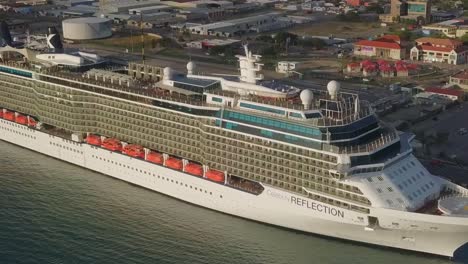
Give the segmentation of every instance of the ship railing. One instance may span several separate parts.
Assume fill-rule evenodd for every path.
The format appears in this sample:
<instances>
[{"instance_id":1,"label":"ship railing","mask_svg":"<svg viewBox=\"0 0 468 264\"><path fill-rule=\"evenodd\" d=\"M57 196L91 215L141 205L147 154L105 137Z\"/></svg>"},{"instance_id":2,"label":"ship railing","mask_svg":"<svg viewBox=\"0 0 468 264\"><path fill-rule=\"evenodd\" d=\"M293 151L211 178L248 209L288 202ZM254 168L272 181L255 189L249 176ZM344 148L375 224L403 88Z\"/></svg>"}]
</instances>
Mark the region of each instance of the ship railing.
<instances>
[{"instance_id":1,"label":"ship railing","mask_svg":"<svg viewBox=\"0 0 468 264\"><path fill-rule=\"evenodd\" d=\"M440 196L439 201L447 199L456 197L460 198L464 198L468 199L468 194L460 193L454 193L450 194L446 194L442 196Z\"/></svg>"},{"instance_id":2,"label":"ship railing","mask_svg":"<svg viewBox=\"0 0 468 264\"><path fill-rule=\"evenodd\" d=\"M371 142L364 144L339 147L339 153L342 154L351 154L356 153L371 152L398 140L398 134L394 131L391 132L383 134L377 139Z\"/></svg>"},{"instance_id":3,"label":"ship railing","mask_svg":"<svg viewBox=\"0 0 468 264\"><path fill-rule=\"evenodd\" d=\"M49 73L50 76L58 77L66 80L61 80L57 79L51 80L51 82L78 88L79 89L105 94L119 92L127 93L133 95L140 95L153 98L193 105L200 106L208 106L204 100L195 98L177 93L170 93L151 86L135 85L127 86L98 81L92 79L84 78L78 75L72 74L59 73L55 72L56 73ZM87 87L86 84L90 84L96 87Z\"/></svg>"},{"instance_id":4,"label":"ship railing","mask_svg":"<svg viewBox=\"0 0 468 264\"><path fill-rule=\"evenodd\" d=\"M451 182L447 182L443 188L441 192L440 199L445 198L456 196L468 197L468 189L458 185Z\"/></svg>"}]
</instances>

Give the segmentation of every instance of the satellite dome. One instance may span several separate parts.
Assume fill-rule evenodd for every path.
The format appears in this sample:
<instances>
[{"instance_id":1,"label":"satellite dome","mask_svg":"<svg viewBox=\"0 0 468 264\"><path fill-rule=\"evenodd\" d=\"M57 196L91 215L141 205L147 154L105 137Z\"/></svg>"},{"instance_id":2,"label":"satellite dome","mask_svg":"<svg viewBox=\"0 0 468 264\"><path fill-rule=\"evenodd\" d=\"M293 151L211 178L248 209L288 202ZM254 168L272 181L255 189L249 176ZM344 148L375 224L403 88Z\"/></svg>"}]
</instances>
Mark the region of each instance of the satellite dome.
<instances>
[{"instance_id":1,"label":"satellite dome","mask_svg":"<svg viewBox=\"0 0 468 264\"><path fill-rule=\"evenodd\" d=\"M170 80L172 76L173 72L171 68L169 67L165 67L163 70L163 79L168 80Z\"/></svg>"},{"instance_id":2,"label":"satellite dome","mask_svg":"<svg viewBox=\"0 0 468 264\"><path fill-rule=\"evenodd\" d=\"M314 98L314 95L312 91L308 89L304 89L300 94L300 98L302 102L302 103L307 110L312 103Z\"/></svg>"},{"instance_id":3,"label":"satellite dome","mask_svg":"<svg viewBox=\"0 0 468 264\"><path fill-rule=\"evenodd\" d=\"M188 74L193 74L193 73L196 68L196 64L194 62L190 61L187 64L187 70Z\"/></svg>"},{"instance_id":4,"label":"satellite dome","mask_svg":"<svg viewBox=\"0 0 468 264\"><path fill-rule=\"evenodd\" d=\"M340 83L336 81L332 80L327 85L327 89L329 94L332 99L336 99L336 97L340 90Z\"/></svg>"}]
</instances>

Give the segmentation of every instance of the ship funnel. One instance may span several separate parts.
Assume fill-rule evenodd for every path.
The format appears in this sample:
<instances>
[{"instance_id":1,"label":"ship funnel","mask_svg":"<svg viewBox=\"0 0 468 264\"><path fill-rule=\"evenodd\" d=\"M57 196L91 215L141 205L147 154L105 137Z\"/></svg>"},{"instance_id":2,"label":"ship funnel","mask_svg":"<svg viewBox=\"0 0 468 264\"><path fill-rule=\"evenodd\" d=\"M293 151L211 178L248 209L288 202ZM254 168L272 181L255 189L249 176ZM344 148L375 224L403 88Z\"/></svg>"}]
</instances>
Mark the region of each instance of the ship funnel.
<instances>
[{"instance_id":1,"label":"ship funnel","mask_svg":"<svg viewBox=\"0 0 468 264\"><path fill-rule=\"evenodd\" d=\"M49 27L48 30L47 42L48 46L50 49L54 49L54 51L62 51L63 49L63 45L61 41L60 35L55 27Z\"/></svg>"},{"instance_id":2,"label":"ship funnel","mask_svg":"<svg viewBox=\"0 0 468 264\"><path fill-rule=\"evenodd\" d=\"M8 25L5 21L2 21L0 24L0 45L3 46L12 46L12 39L10 31Z\"/></svg>"}]
</instances>

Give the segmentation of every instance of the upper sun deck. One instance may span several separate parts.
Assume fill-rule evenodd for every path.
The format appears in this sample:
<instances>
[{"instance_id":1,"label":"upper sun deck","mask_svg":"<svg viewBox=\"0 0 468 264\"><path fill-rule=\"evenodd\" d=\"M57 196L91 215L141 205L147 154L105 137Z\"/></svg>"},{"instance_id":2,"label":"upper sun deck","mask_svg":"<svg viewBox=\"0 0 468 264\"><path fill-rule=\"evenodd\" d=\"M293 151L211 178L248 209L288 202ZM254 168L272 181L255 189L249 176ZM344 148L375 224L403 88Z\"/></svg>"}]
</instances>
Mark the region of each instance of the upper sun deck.
<instances>
[{"instance_id":1,"label":"upper sun deck","mask_svg":"<svg viewBox=\"0 0 468 264\"><path fill-rule=\"evenodd\" d=\"M41 81L40 85L55 84L76 89L76 91L83 91L140 103L196 115L201 115L222 120L246 123L251 122L251 125L259 126L300 136L323 143L321 149L334 153L347 154L365 152L371 152L382 147L391 141L396 139L394 134L384 135L378 139L361 140L352 144L338 144L339 142L352 140L380 128L378 121L366 103L360 102L356 95L336 92L333 96L324 91L314 90L306 90L309 97L302 95L285 99L273 99L251 94L240 95L232 91L226 91L218 88L203 94L183 94L173 90L158 86L156 82L146 82L135 80L130 84L102 78L96 78L85 73L69 71L58 68L37 69L26 64L6 64L0 67L0 71L10 74ZM252 117L256 120L241 120L237 117L227 117L223 112L237 113L240 115Z\"/></svg>"},{"instance_id":2,"label":"upper sun deck","mask_svg":"<svg viewBox=\"0 0 468 264\"><path fill-rule=\"evenodd\" d=\"M333 93L321 90L306 90L307 94L304 97L304 92L288 98L271 98L254 94L241 94L228 90L224 90L219 86L215 87L204 93L183 93L180 88L161 85L161 82L145 81L130 78L124 74L119 74L109 71L107 75L103 74L104 70L93 70L83 73L62 69L58 67L38 68L25 63L7 63L3 65L15 68L4 67L0 70L7 73L32 77L34 72L35 79L91 92L154 105L152 100L163 100L167 102L191 107L213 109L230 109L253 112L259 115L268 115L294 123L302 123L310 126L321 127L344 126L374 114L366 101L359 101L358 95L340 92L334 87ZM22 69L27 70L14 73L12 69Z\"/></svg>"}]
</instances>

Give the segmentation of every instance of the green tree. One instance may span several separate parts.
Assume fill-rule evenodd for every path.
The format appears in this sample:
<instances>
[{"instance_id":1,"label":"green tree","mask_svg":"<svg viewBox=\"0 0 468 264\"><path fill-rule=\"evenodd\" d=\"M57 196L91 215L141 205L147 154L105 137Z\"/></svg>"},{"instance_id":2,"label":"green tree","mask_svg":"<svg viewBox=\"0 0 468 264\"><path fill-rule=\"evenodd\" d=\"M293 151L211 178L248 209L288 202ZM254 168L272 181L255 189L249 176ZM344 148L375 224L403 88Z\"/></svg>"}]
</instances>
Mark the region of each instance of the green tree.
<instances>
[{"instance_id":1,"label":"green tree","mask_svg":"<svg viewBox=\"0 0 468 264\"><path fill-rule=\"evenodd\" d=\"M211 55L218 55L225 52L225 47L223 46L214 46L209 49L210 56Z\"/></svg>"},{"instance_id":2,"label":"green tree","mask_svg":"<svg viewBox=\"0 0 468 264\"><path fill-rule=\"evenodd\" d=\"M443 144L447 142L449 137L449 133L447 132L445 132L441 131L443 132L438 132L437 131L435 140L437 144Z\"/></svg>"},{"instance_id":3,"label":"green tree","mask_svg":"<svg viewBox=\"0 0 468 264\"><path fill-rule=\"evenodd\" d=\"M367 11L370 12L374 12L378 14L383 14L384 12L384 10L382 6L380 5L372 5L368 7L367 6Z\"/></svg>"},{"instance_id":4,"label":"green tree","mask_svg":"<svg viewBox=\"0 0 468 264\"><path fill-rule=\"evenodd\" d=\"M278 53L276 49L274 48L276 47L271 46L269 47L263 48L260 53L262 56L269 57L273 57L277 55Z\"/></svg>"},{"instance_id":5,"label":"green tree","mask_svg":"<svg viewBox=\"0 0 468 264\"><path fill-rule=\"evenodd\" d=\"M321 49L327 44L321 39L315 38L312 38L308 39L304 39L300 41L300 44L305 48L310 48Z\"/></svg>"},{"instance_id":6,"label":"green tree","mask_svg":"<svg viewBox=\"0 0 468 264\"><path fill-rule=\"evenodd\" d=\"M261 35L257 37L256 38L257 41L268 42L270 43L274 41L274 39L269 35Z\"/></svg>"},{"instance_id":7,"label":"green tree","mask_svg":"<svg viewBox=\"0 0 468 264\"><path fill-rule=\"evenodd\" d=\"M413 33L409 31L403 30L401 31L395 32L395 34L399 36L401 39L406 41L411 40L412 36L413 38Z\"/></svg>"},{"instance_id":8,"label":"green tree","mask_svg":"<svg viewBox=\"0 0 468 264\"><path fill-rule=\"evenodd\" d=\"M281 47L285 47L288 42L289 42L289 45L293 45L297 44L298 36L294 34L287 32L283 31L278 33L274 36L275 43Z\"/></svg>"},{"instance_id":9,"label":"green tree","mask_svg":"<svg viewBox=\"0 0 468 264\"><path fill-rule=\"evenodd\" d=\"M361 20L359 16L356 12L349 12L345 14L341 14L337 16L338 20L346 22L360 22Z\"/></svg>"},{"instance_id":10,"label":"green tree","mask_svg":"<svg viewBox=\"0 0 468 264\"><path fill-rule=\"evenodd\" d=\"M464 41L464 44L468 45L468 33L466 33L461 37L460 38L460 39L463 43Z\"/></svg>"}]
</instances>

